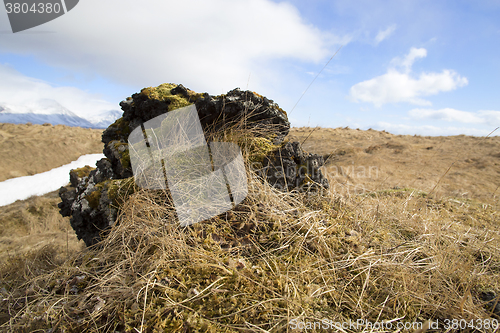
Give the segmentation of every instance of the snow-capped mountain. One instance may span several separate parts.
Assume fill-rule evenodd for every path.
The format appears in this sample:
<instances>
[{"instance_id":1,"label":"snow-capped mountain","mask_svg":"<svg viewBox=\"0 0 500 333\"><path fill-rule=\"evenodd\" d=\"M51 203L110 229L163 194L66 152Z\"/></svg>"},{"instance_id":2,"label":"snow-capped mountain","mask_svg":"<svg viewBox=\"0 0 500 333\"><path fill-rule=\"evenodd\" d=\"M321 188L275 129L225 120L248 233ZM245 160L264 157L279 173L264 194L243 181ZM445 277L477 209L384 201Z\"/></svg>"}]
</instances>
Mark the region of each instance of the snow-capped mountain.
<instances>
[{"instance_id":1,"label":"snow-capped mountain","mask_svg":"<svg viewBox=\"0 0 500 333\"><path fill-rule=\"evenodd\" d=\"M94 128L100 128L104 129L106 128L111 124L115 122L118 118L122 117L123 111L114 110L110 110L102 113L96 116L89 118L89 120L94 126Z\"/></svg>"},{"instance_id":2,"label":"snow-capped mountain","mask_svg":"<svg viewBox=\"0 0 500 333\"><path fill-rule=\"evenodd\" d=\"M11 105L0 102L0 122L7 123L21 124L29 122L37 124L49 123L53 125L63 125L88 128L106 128L122 115L122 112L115 110L106 111L100 114L84 118L74 113L63 106L55 100L51 99L40 99L33 102L28 102L23 105Z\"/></svg>"}]
</instances>

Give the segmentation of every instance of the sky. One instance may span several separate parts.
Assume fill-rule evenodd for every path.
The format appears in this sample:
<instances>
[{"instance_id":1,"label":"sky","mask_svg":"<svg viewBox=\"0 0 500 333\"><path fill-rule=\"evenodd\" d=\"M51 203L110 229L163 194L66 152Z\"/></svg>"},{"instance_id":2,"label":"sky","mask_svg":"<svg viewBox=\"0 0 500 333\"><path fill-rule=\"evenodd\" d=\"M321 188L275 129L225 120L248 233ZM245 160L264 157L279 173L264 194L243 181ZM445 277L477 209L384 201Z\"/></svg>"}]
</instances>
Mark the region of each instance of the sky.
<instances>
[{"instance_id":1,"label":"sky","mask_svg":"<svg viewBox=\"0 0 500 333\"><path fill-rule=\"evenodd\" d=\"M500 125L500 0L405 0L293 0L283 1L261 0L144 0L140 2L128 0L82 0L68 13L50 22L22 32L12 33L5 9L0 8L0 105L35 105L39 100L53 99L80 116L89 117L105 110L119 109L119 102L146 87L168 82L181 83L192 90L218 95L236 88L252 90L273 100L288 113L292 126L370 128L398 134L439 135L487 135Z\"/></svg>"},{"instance_id":2,"label":"sky","mask_svg":"<svg viewBox=\"0 0 500 333\"><path fill-rule=\"evenodd\" d=\"M0 182L0 206L8 205L18 200L23 200L36 195L42 195L57 190L61 187L67 185L69 182L69 170L83 167L87 165L95 167L98 160L105 157L103 154L90 154L88 155L83 155L75 161L57 168L45 172L30 176L18 177Z\"/></svg>"}]
</instances>

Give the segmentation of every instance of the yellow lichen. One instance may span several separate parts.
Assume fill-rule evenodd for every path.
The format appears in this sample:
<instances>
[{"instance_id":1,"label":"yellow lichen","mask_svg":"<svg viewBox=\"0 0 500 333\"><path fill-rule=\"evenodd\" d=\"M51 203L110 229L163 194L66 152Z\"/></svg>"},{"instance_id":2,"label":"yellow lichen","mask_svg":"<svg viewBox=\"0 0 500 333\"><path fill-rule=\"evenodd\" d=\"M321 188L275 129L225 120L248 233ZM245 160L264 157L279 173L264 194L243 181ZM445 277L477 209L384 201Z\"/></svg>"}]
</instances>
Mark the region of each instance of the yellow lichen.
<instances>
[{"instance_id":1,"label":"yellow lichen","mask_svg":"<svg viewBox=\"0 0 500 333\"><path fill-rule=\"evenodd\" d=\"M175 95L171 93L171 90L177 87L178 85L170 83L165 83L155 87L149 87L141 89L141 94L146 96L151 99L162 101L169 101L169 111L188 106L194 103L194 101L202 96L202 94L198 93L188 90L188 97L178 94Z\"/></svg>"},{"instance_id":2,"label":"yellow lichen","mask_svg":"<svg viewBox=\"0 0 500 333\"><path fill-rule=\"evenodd\" d=\"M90 172L96 168L94 168L87 165L81 168L73 169L69 172L75 173L78 177L79 178L81 178L89 176Z\"/></svg>"}]
</instances>

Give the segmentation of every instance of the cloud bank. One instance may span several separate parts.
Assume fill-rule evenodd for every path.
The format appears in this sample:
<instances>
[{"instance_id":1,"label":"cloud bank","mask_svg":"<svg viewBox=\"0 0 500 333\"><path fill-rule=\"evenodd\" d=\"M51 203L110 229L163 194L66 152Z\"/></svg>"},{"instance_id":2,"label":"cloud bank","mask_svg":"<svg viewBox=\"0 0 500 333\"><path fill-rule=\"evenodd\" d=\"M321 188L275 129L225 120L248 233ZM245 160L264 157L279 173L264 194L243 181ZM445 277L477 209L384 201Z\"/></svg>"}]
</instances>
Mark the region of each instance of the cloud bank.
<instances>
[{"instance_id":1,"label":"cloud bank","mask_svg":"<svg viewBox=\"0 0 500 333\"><path fill-rule=\"evenodd\" d=\"M500 126L500 111L486 110L482 110L475 112L462 111L450 108L446 108L437 110L431 109L413 109L408 112L408 114L411 118L421 120L440 120L448 122L456 122L470 124L487 124L491 126Z\"/></svg>"},{"instance_id":2,"label":"cloud bank","mask_svg":"<svg viewBox=\"0 0 500 333\"><path fill-rule=\"evenodd\" d=\"M34 111L38 113L45 114L51 113L55 106L59 106L62 110L66 109L81 117L86 118L91 117L106 111L119 109L117 103L111 103L102 99L96 94L92 94L74 87L56 87L44 81L26 76L8 66L0 64L0 105L8 109L11 108L21 112L30 113Z\"/></svg>"},{"instance_id":3,"label":"cloud bank","mask_svg":"<svg viewBox=\"0 0 500 333\"><path fill-rule=\"evenodd\" d=\"M141 87L168 82L180 82L195 90L221 93L237 86L245 87L250 73L255 84L274 69L269 61L288 58L308 62L321 62L331 53L335 46L347 42L345 38L321 31L303 20L296 8L285 2L276 3L269 0L234 1L230 0L203 0L165 1L145 0L140 2L128 0L88 0L80 2L76 8L62 17L43 25L43 29L56 32L48 34L21 33L0 35L3 52L36 54L40 59L50 65L69 69L73 71L97 73L118 82ZM8 23L2 22L0 29L9 30Z\"/></svg>"}]
</instances>

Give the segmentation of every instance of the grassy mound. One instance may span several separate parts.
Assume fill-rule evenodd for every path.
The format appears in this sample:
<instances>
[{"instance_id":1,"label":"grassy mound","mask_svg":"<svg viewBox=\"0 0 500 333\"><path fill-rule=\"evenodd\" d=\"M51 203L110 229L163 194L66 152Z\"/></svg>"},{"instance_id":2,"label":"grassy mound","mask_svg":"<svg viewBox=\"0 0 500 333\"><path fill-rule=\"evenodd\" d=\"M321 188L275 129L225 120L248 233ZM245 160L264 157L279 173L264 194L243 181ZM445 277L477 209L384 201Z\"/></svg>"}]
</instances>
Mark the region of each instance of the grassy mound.
<instances>
[{"instance_id":1,"label":"grassy mound","mask_svg":"<svg viewBox=\"0 0 500 333\"><path fill-rule=\"evenodd\" d=\"M26 251L10 252L2 256L0 287L0 328L5 331L28 332L265 332L304 331L378 332L415 331L427 320L439 323L439 331L445 331L446 320L454 319L468 325L465 330L487 332L500 318L493 301L485 300L484 295L500 295L500 218L497 203L485 204L468 198L436 195L435 185L429 193L408 186L378 189L357 194L341 195L337 188L311 193L282 193L266 184L248 168L248 197L233 210L203 222L184 228L178 226L167 192L139 190L129 194L125 183L116 192L121 206L117 222L103 241L92 248L69 248L68 242L47 242ZM65 220L52 218L57 210L54 199L32 198L0 210L3 227L8 226L1 241L7 245L7 234L16 230L38 230L43 222L54 226L45 228L62 238ZM227 133L223 141L236 141L242 147L247 166L260 162L253 151L271 145L268 141L246 141L239 134ZM368 152L359 151L361 157L381 154L390 148L382 148ZM337 184L342 172L329 174L331 184ZM448 332L454 331L450 320Z\"/></svg>"},{"instance_id":2,"label":"grassy mound","mask_svg":"<svg viewBox=\"0 0 500 333\"><path fill-rule=\"evenodd\" d=\"M24 332L40 331L91 332L161 332L165 331L194 332L284 331L316 322L335 323L363 320L372 322L391 321L409 322L453 318L471 320L490 318L491 314L477 295L483 291L500 291L499 215L491 206L453 200L434 200L413 189L375 192L346 201L329 192L303 194L278 192L249 173L249 195L235 210L183 229L175 221L173 207L164 203L167 197L163 192L139 191L131 195L122 208L117 225L103 242L93 248L82 250L63 263L51 260L59 253L50 246L4 264L1 289L4 299L1 306L3 329ZM363 326L350 331L371 331Z\"/></svg>"}]
</instances>

